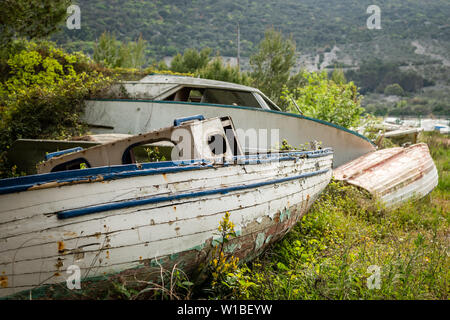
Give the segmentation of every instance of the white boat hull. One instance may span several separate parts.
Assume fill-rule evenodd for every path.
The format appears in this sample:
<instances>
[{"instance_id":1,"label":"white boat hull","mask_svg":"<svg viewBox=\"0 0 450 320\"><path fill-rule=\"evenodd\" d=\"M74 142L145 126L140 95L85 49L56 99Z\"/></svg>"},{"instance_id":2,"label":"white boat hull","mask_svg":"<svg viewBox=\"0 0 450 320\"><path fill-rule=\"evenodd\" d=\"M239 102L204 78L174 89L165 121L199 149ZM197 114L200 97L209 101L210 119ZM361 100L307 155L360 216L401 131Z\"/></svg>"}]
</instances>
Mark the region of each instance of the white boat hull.
<instances>
[{"instance_id":1,"label":"white boat hull","mask_svg":"<svg viewBox=\"0 0 450 320\"><path fill-rule=\"evenodd\" d=\"M122 176L110 178L112 174L99 174L84 178L26 185L22 191L15 191L21 184L0 183L0 244L0 296L6 296L43 285L63 282L70 276L65 272L69 266L75 265L80 268L82 278L139 270L159 270L159 263L168 269L176 263L189 273L207 258L213 239L218 238L217 228L226 211L230 212L238 237L229 243L228 251L243 259L248 259L261 252L264 248L287 232L308 209L331 179L332 152L325 150L315 152L315 157L294 157L290 160L270 162L207 167L192 170L184 168L173 172L132 175L121 172Z\"/></svg>"},{"instance_id":2,"label":"white boat hull","mask_svg":"<svg viewBox=\"0 0 450 320\"><path fill-rule=\"evenodd\" d=\"M171 126L176 118L192 116L200 114L207 118L222 116L231 116L237 131L238 139L245 150L266 150L281 144L283 139L287 140L289 144L295 147L314 141L321 141L323 146L334 148L333 166L337 167L370 152L375 151L375 146L366 138L350 130L322 121L293 114L270 110L233 106L167 101L121 100L92 100L86 102L85 114L83 119L92 126L90 130L95 133L111 133L138 134L164 127ZM250 137L256 132L257 144L245 146L245 136ZM258 134L267 135L268 139L261 139ZM276 139L271 138L271 129L275 134ZM266 133L262 132L257 130L266 130Z\"/></svg>"}]
</instances>

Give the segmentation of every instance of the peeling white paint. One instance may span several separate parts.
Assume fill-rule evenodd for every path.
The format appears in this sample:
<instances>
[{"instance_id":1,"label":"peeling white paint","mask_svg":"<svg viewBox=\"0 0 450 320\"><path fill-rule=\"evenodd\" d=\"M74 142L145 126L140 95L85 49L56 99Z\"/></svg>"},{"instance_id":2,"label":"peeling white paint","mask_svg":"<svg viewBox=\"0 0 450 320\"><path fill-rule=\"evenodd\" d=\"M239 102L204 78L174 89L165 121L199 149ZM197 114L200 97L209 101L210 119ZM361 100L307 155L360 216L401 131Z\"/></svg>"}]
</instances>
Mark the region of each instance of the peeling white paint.
<instances>
[{"instance_id":1,"label":"peeling white paint","mask_svg":"<svg viewBox=\"0 0 450 320\"><path fill-rule=\"evenodd\" d=\"M293 206L306 207L306 193L311 195L310 203L328 183L331 177L331 172L301 180L295 180L279 184L276 189L269 185L253 190L206 196L194 201L179 200L92 214L64 220L58 220L55 213L63 209L70 209L118 200L133 199L139 190L148 192L145 196L169 193L175 183L184 191L207 187L211 188L270 180L279 177L272 164L219 167L212 170L199 170L194 173L179 172L167 174L169 184L159 175L119 179L106 184L98 182L29 191L13 194L0 195L0 266L15 288L0 288L0 297L41 284L43 279L49 279L45 284L59 282L53 275L59 270L55 266L55 260L60 256L64 258L59 269L63 271L77 259L82 257L79 250L68 250L62 256L54 244L62 240L67 248L83 248L83 259L76 261L83 273L93 268L97 274L113 273L137 267L145 260L158 259L190 250L202 251L212 238L219 239L217 227L225 212L230 212L237 236L247 236L246 226L257 221L261 224L270 223L265 217L273 217L289 203ZM316 159L307 159L301 162L287 161L278 166L282 176L313 171ZM257 236L256 245L260 248L271 239L261 232ZM331 167L332 155L323 158L323 167ZM174 205L177 209L178 220L174 221ZM229 249L235 251L241 249L238 245ZM99 251L103 259L100 265Z\"/></svg>"}]
</instances>

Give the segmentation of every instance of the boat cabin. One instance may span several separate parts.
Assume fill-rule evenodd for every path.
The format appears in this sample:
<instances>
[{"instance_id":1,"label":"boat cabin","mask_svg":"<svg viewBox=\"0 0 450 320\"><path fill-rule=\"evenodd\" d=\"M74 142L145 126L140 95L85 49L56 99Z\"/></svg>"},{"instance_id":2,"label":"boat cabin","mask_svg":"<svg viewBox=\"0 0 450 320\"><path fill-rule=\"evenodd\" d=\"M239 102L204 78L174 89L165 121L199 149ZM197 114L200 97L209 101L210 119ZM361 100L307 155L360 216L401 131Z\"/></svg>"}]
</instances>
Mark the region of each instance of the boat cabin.
<instances>
[{"instance_id":1,"label":"boat cabin","mask_svg":"<svg viewBox=\"0 0 450 320\"><path fill-rule=\"evenodd\" d=\"M37 173L45 173L79 169L139 163L136 153L142 145L151 153L151 147L169 148L171 161L202 159L217 163L232 160L234 156L244 155L237 139L233 123L230 117L218 117L205 120L202 115L173 120L174 126L156 130L146 133L115 140L85 149L78 147L47 154L46 161L37 164ZM150 162L149 158L142 162Z\"/></svg>"},{"instance_id":2,"label":"boat cabin","mask_svg":"<svg viewBox=\"0 0 450 320\"><path fill-rule=\"evenodd\" d=\"M145 77L139 81L126 81L113 85L108 95L113 98L127 98L137 100L169 101L210 104L240 106L280 111L282 110L276 105L258 89L242 85L227 82L183 76L164 75L154 74Z\"/></svg>"}]
</instances>

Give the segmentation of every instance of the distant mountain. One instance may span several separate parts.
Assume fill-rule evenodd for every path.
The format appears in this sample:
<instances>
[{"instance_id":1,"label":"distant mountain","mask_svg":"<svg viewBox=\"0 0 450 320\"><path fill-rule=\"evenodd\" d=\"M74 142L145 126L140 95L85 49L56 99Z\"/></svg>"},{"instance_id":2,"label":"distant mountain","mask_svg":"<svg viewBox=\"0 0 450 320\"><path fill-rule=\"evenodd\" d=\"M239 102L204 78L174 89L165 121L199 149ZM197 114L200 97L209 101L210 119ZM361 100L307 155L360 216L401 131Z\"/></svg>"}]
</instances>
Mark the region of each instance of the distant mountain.
<instances>
[{"instance_id":1,"label":"distant mountain","mask_svg":"<svg viewBox=\"0 0 450 320\"><path fill-rule=\"evenodd\" d=\"M120 40L134 40L141 34L149 44L148 53L155 57L172 56L190 47L199 49L207 46L225 56L236 56L237 26L239 22L241 33L241 56L248 56L255 52L258 44L264 35L265 29L272 26L295 39L298 51L303 53L320 48L327 53L336 45L340 48L353 44L368 44L389 42L390 46L395 47L397 43L409 47L399 52L415 51L410 42L422 39L433 40L439 45L450 42L450 1L443 0L292 0L162 0L77 0L81 10L81 30L69 30L65 28L53 38L70 49L91 50L94 41L105 31L113 31ZM381 30L369 30L365 24L370 15L365 12L372 3L381 8Z\"/></svg>"}]
</instances>

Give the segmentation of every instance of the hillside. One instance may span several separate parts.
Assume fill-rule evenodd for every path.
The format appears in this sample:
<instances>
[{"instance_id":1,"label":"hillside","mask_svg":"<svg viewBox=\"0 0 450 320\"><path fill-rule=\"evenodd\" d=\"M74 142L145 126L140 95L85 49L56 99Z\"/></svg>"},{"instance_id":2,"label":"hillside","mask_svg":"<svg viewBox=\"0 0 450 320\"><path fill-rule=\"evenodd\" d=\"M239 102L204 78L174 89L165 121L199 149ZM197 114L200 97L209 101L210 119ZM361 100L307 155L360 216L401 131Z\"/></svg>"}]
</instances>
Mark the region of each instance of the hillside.
<instances>
[{"instance_id":1,"label":"hillside","mask_svg":"<svg viewBox=\"0 0 450 320\"><path fill-rule=\"evenodd\" d=\"M302 68L312 71L331 70L337 65L345 71L348 79L354 81L368 98L363 101L363 106L372 105L372 111L379 115L385 115L386 103L392 99L370 94L383 92L385 86L367 90L358 69L367 61L374 65L380 62L393 64L396 68L386 71L392 75L398 70L414 72L423 78L424 85L445 98L432 101L421 92L422 86L415 90L406 90L408 95L419 95L425 102L409 112L413 114L420 109L426 114L438 109L440 115L450 115L450 103L446 93L450 88L450 2L446 0L401 0L381 0L374 3L370 0L272 0L263 2L254 0L189 1L185 0L149 0L145 1L117 0L77 0L81 10L81 30L69 30L64 26L60 32L54 35L53 39L70 51L81 50L91 54L95 42L105 30L114 33L119 40L126 41L135 40L141 35L147 41L146 56L147 62L164 59L168 62L178 53L190 48L201 49L208 46L225 58L226 63L235 64L237 52L237 25L240 24L241 70L250 70L249 57L255 53L266 29L272 26L295 39L297 50L296 71ZM370 15L365 11L373 3L381 8L381 30L369 30L365 23ZM379 79L387 85L395 83L392 79ZM366 79L370 79L371 74L366 74ZM395 107L391 102L388 109Z\"/></svg>"},{"instance_id":2,"label":"hillside","mask_svg":"<svg viewBox=\"0 0 450 320\"><path fill-rule=\"evenodd\" d=\"M103 31L114 31L119 39L136 39L141 33L150 45L151 53L158 56L170 56L189 47L198 48L208 46L226 56L235 56L237 24L240 23L242 56L248 56L254 52L267 27L273 26L286 34L291 34L295 40L299 51L309 48L325 47L332 48L334 44L366 43L381 38L389 38L396 41L404 39L431 39L447 43L450 39L450 3L445 0L432 0L428 1L412 0L406 1L392 0L376 1L381 9L381 30L368 30L366 26L367 15L366 10L374 1L346 0L333 1L325 0L272 0L263 2L254 0L207 0L203 1L171 0L134 1L130 0L77 0L81 9L82 21L81 30L69 30L65 28L53 38L61 43L69 43L75 41L91 42L96 40Z\"/></svg>"}]
</instances>

